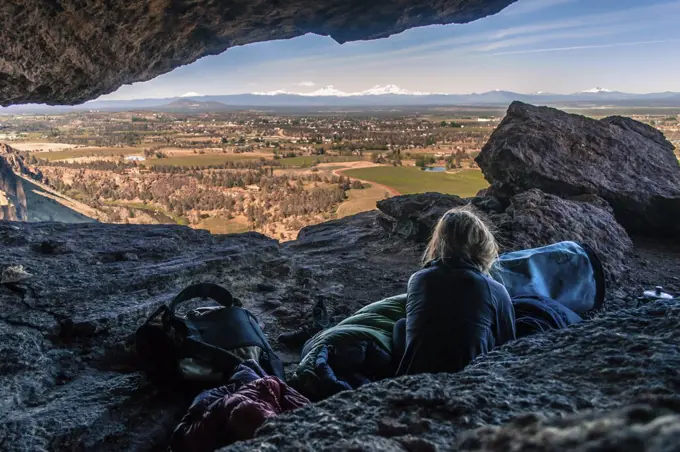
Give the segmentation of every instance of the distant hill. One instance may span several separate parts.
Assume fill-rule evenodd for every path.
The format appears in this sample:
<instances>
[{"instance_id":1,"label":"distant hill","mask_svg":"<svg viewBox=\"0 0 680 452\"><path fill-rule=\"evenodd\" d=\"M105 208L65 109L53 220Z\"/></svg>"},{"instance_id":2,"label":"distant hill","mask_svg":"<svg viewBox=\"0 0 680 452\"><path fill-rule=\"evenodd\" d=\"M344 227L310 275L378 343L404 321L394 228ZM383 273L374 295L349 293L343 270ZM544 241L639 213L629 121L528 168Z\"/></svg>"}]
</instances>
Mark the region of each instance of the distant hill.
<instances>
[{"instance_id":1,"label":"distant hill","mask_svg":"<svg viewBox=\"0 0 680 452\"><path fill-rule=\"evenodd\" d=\"M38 105L16 106L0 108L0 112L58 112L92 110L119 111L124 110L177 111L211 111L232 110L245 108L322 107L441 107L447 106L484 107L506 107L512 102L517 100L530 104L572 108L619 107L663 107L680 108L680 93L670 92L643 94L624 93L601 88L595 88L572 94L555 94L538 92L530 94L524 94L500 90L481 93L461 94L451 94L412 92L402 89L395 85L383 85L359 92L344 92L331 85L308 93L297 93L284 90L232 95L211 95L154 99L119 100L113 101L97 100L74 106L54 106Z\"/></svg>"}]
</instances>

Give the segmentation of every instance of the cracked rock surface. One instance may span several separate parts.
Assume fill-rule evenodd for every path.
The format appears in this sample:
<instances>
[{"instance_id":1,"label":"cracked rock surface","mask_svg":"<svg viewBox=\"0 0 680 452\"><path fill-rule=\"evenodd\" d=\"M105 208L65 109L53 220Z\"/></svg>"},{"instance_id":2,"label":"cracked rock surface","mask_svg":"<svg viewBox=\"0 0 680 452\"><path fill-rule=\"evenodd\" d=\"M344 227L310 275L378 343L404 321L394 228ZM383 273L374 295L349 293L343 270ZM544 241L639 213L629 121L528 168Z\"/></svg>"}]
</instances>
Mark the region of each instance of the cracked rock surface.
<instances>
[{"instance_id":1,"label":"cracked rock surface","mask_svg":"<svg viewBox=\"0 0 680 452\"><path fill-rule=\"evenodd\" d=\"M381 38L415 27L435 24L466 23L497 13L516 0L333 0L60 0L3 0L0 7L0 105L31 103L77 104L114 91L122 85L148 80L205 56L219 54L232 47L263 41L292 38L308 33L327 35L340 42Z\"/></svg>"}]
</instances>

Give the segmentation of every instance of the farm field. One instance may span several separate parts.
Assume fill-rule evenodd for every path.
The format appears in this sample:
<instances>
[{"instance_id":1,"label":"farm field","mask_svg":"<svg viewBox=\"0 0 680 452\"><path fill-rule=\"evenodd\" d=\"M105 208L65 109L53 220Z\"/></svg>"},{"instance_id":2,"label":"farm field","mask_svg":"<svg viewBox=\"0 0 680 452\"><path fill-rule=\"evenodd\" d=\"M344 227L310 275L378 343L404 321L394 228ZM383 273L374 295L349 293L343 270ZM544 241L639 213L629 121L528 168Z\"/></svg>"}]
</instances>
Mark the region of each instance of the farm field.
<instances>
[{"instance_id":1,"label":"farm field","mask_svg":"<svg viewBox=\"0 0 680 452\"><path fill-rule=\"evenodd\" d=\"M257 161L264 158L263 156L243 153L244 154L222 153L205 153L207 154L183 155L172 156L160 159L154 158L140 162L141 165L148 166L152 166L156 165L163 166L192 167L204 167L223 164L230 161Z\"/></svg>"},{"instance_id":2,"label":"farm field","mask_svg":"<svg viewBox=\"0 0 680 452\"><path fill-rule=\"evenodd\" d=\"M382 166L367 168L355 169L342 171L342 174L355 178L374 182L391 187L403 194L409 194L429 192L437 192L455 195L463 197L473 197L479 190L489 187L480 170L463 170L456 173L446 173L426 172L414 167L394 167Z\"/></svg>"},{"instance_id":3,"label":"farm field","mask_svg":"<svg viewBox=\"0 0 680 452\"><path fill-rule=\"evenodd\" d=\"M85 147L83 148L76 148L54 151L32 153L33 156L39 159L51 161L62 161L79 158L88 157L111 157L123 155L123 156L140 154L144 151L140 148L130 147Z\"/></svg>"},{"instance_id":4,"label":"farm field","mask_svg":"<svg viewBox=\"0 0 680 452\"><path fill-rule=\"evenodd\" d=\"M364 160L364 157L358 156L320 156L313 155L309 156L302 156L278 159L278 162L285 167L310 167L320 163L352 162Z\"/></svg>"}]
</instances>

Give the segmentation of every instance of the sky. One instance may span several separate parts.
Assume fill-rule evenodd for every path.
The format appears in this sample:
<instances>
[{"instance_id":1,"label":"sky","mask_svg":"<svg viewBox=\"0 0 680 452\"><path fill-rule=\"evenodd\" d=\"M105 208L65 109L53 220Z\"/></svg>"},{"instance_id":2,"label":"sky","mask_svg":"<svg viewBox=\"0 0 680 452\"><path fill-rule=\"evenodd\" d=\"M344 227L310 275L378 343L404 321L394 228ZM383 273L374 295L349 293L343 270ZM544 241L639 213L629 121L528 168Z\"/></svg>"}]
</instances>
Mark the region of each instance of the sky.
<instances>
[{"instance_id":1,"label":"sky","mask_svg":"<svg viewBox=\"0 0 680 452\"><path fill-rule=\"evenodd\" d=\"M234 94L285 89L292 92L311 92L329 84L348 92L362 91L377 85L393 84L410 91L462 94L500 89L522 93L544 92L568 94L598 87L633 93L672 91L680 92L680 0L520 0L498 14L468 24L420 27L383 39L339 44L330 38L311 34L292 39L256 43L229 49L220 55L206 57L149 81L125 86L101 99L127 99L173 97L190 93L194 95Z\"/></svg>"}]
</instances>

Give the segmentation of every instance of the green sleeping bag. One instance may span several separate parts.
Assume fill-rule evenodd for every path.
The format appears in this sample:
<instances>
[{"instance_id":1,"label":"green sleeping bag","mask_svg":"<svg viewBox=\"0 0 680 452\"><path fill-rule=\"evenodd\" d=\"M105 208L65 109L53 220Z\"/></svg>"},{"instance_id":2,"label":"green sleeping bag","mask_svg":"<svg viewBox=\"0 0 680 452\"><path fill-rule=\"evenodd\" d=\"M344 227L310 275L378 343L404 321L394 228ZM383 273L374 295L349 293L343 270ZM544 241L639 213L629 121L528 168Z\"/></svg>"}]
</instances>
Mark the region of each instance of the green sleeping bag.
<instances>
[{"instance_id":1,"label":"green sleeping bag","mask_svg":"<svg viewBox=\"0 0 680 452\"><path fill-rule=\"evenodd\" d=\"M405 317L406 294L401 294L367 305L348 318L328 329L320 332L307 341L302 351L302 359L292 378L296 387L309 397L317 399L327 395L315 366L319 352L324 346L339 347L355 344L364 341L370 341L377 344L390 355L392 351L392 337L394 326L398 320Z\"/></svg>"}]
</instances>

